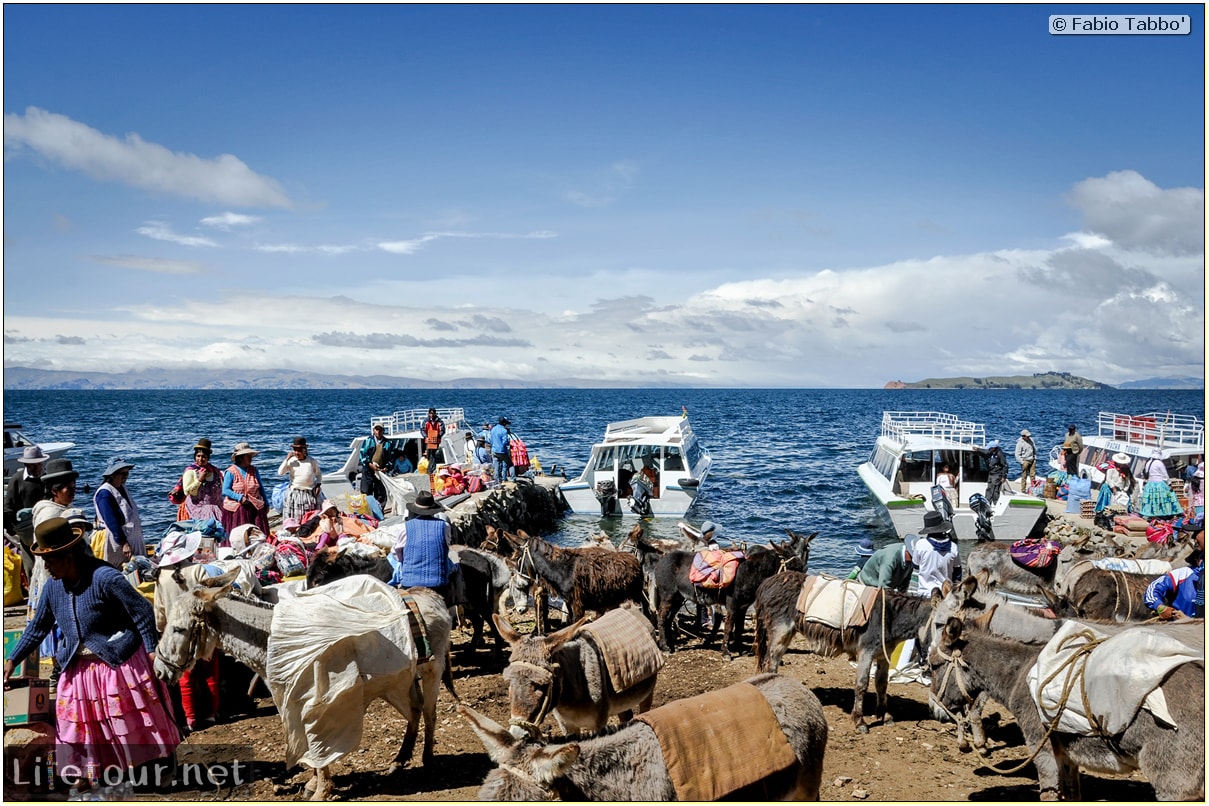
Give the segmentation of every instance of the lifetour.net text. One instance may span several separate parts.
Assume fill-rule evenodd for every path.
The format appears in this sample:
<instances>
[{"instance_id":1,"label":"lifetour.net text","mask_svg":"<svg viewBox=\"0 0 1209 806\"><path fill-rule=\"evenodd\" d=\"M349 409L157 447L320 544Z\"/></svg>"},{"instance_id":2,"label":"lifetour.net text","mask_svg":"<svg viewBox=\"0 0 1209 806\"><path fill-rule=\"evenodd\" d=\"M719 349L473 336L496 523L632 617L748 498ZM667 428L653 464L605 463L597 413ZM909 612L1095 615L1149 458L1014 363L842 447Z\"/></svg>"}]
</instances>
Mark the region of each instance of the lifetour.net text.
<instances>
[{"instance_id":1,"label":"lifetour.net text","mask_svg":"<svg viewBox=\"0 0 1209 806\"><path fill-rule=\"evenodd\" d=\"M28 794L48 794L79 785L152 793L188 789L229 789L252 783L256 779L252 748L247 746L215 745L189 746L188 757L179 759L161 758L132 767L118 764L98 764L77 759L104 757L107 753L93 754L80 752L79 748L50 747L30 754L6 754L4 761L4 784Z\"/></svg>"}]
</instances>

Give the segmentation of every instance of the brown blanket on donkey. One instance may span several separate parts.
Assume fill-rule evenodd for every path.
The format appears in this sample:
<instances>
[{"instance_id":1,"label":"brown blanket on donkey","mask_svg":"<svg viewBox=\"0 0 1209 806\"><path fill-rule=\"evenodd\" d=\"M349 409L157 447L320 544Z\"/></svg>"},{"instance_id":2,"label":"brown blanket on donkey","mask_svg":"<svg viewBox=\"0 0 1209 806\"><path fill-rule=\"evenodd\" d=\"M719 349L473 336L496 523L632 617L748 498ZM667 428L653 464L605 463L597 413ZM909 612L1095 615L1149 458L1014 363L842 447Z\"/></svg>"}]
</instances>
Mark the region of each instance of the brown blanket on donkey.
<instances>
[{"instance_id":1,"label":"brown blanket on donkey","mask_svg":"<svg viewBox=\"0 0 1209 806\"><path fill-rule=\"evenodd\" d=\"M796 758L766 698L751 684L744 682L698 696L674 701L634 718L649 725L656 733L678 801L713 801L791 766Z\"/></svg>"},{"instance_id":2,"label":"brown blanket on donkey","mask_svg":"<svg viewBox=\"0 0 1209 806\"><path fill-rule=\"evenodd\" d=\"M846 580L823 575L818 576L808 575L804 582L797 601L797 610L809 621L826 624L842 630L865 626L876 602L880 589L874 586L867 586L854 580Z\"/></svg>"},{"instance_id":3,"label":"brown blanket on donkey","mask_svg":"<svg viewBox=\"0 0 1209 806\"><path fill-rule=\"evenodd\" d=\"M620 692L648 678L663 667L664 658L652 636L650 622L632 608L624 607L609 611L598 619L583 626L579 632L587 635L597 648L604 659L614 689Z\"/></svg>"}]
</instances>

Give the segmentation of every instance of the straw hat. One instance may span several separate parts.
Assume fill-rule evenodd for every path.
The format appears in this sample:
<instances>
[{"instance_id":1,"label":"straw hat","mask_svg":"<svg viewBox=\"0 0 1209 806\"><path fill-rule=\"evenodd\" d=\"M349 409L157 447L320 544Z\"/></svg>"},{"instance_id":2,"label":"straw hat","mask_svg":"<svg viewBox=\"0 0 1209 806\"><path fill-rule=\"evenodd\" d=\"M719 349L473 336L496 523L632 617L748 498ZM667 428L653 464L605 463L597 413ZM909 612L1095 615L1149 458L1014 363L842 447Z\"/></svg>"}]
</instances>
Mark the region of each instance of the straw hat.
<instances>
[{"instance_id":1,"label":"straw hat","mask_svg":"<svg viewBox=\"0 0 1209 806\"><path fill-rule=\"evenodd\" d=\"M1124 453L1120 452L1112 455L1112 461L1117 464L1126 465L1131 464L1131 457Z\"/></svg>"},{"instance_id":2,"label":"straw hat","mask_svg":"<svg viewBox=\"0 0 1209 806\"><path fill-rule=\"evenodd\" d=\"M232 462L238 457L244 455L256 456L259 452L251 448L250 444L247 442L240 442L235 445L232 454Z\"/></svg>"}]
</instances>

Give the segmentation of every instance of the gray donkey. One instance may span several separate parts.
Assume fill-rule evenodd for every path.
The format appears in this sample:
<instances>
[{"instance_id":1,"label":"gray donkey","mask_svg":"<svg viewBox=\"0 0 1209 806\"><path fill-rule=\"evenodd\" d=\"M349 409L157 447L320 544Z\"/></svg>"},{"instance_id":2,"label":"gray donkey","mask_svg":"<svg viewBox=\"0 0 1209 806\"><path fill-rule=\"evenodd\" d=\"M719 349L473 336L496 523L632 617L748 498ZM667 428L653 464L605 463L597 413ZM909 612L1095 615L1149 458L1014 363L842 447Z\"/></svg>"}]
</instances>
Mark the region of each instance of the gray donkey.
<instances>
[{"instance_id":1,"label":"gray donkey","mask_svg":"<svg viewBox=\"0 0 1209 806\"><path fill-rule=\"evenodd\" d=\"M946 708L957 713L982 692L1004 705L1013 715L1033 755L1043 800L1080 799L1080 767L1111 774L1140 769L1153 786L1158 800L1204 800L1205 756L1204 661L1178 665L1160 684L1178 729L1161 724L1149 710L1139 708L1123 731L1111 736L1070 734L1052 728L1044 722L1030 690L1028 675L1043 647L997 636L983 628L992 619L989 613L972 622L950 617L934 641L928 658L932 669L932 695L942 700ZM1201 635L1203 651L1203 621L1190 626Z\"/></svg>"}]
</instances>

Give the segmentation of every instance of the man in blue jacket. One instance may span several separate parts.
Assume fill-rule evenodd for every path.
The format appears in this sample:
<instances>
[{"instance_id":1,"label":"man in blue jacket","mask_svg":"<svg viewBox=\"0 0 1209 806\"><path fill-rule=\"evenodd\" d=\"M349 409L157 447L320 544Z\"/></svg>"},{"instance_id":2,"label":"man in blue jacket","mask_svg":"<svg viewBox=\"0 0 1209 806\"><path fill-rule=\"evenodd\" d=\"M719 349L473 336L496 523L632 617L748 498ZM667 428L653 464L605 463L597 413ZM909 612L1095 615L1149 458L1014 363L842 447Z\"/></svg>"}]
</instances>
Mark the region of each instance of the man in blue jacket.
<instances>
[{"instance_id":1,"label":"man in blue jacket","mask_svg":"<svg viewBox=\"0 0 1209 806\"><path fill-rule=\"evenodd\" d=\"M490 430L490 444L493 457L493 471L496 480L501 483L509 477L509 469L511 465L508 442L510 421L506 417L500 416L497 424Z\"/></svg>"},{"instance_id":2,"label":"man in blue jacket","mask_svg":"<svg viewBox=\"0 0 1209 806\"><path fill-rule=\"evenodd\" d=\"M1145 601L1148 607L1155 612L1156 616L1165 620L1176 618L1180 613L1191 618L1203 618L1204 610L1204 599L1203 578L1204 564L1203 545L1204 533L1203 529L1196 533L1194 540L1197 549L1189 558L1189 566L1175 569L1157 578L1150 583L1145 594Z\"/></svg>"}]
</instances>

